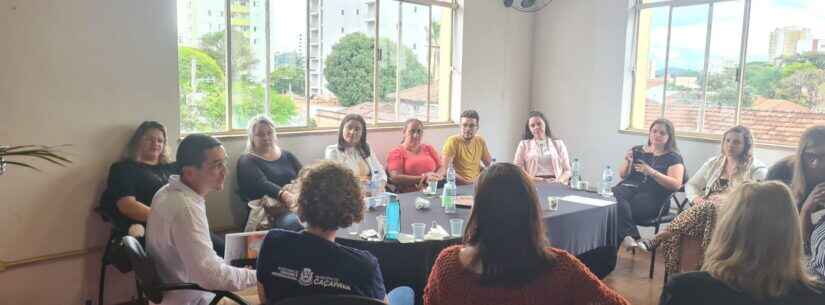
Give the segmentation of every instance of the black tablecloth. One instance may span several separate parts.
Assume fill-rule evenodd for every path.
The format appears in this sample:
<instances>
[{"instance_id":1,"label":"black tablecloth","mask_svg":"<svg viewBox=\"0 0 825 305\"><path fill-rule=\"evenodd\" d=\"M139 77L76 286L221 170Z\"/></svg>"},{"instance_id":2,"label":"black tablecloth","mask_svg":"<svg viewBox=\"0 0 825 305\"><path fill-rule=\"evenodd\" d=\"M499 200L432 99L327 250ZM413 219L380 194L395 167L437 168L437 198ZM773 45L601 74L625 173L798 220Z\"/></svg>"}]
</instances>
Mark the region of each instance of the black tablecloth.
<instances>
[{"instance_id":1,"label":"black tablecloth","mask_svg":"<svg viewBox=\"0 0 825 305\"><path fill-rule=\"evenodd\" d=\"M614 269L616 261L616 205L611 205L602 207L561 201L557 211L547 210L547 196L559 196L576 195L584 197L602 198L597 194L573 190L560 184L550 183L538 183L537 188L544 212L543 219L551 245L576 255L601 279ZM336 241L345 245L369 251L378 258L387 290L400 286L409 286L413 288L419 303L430 271L440 251L451 245L460 243L460 238L454 238L442 241L428 241L404 244L392 241L367 241L348 233L348 229L340 229ZM411 224L416 222L425 223L428 231L433 220L449 231L449 218L460 218L468 220L470 209L460 208L453 214L445 214L438 196L426 196L420 193L408 193L398 195L401 206L401 233L412 234ZM367 212L364 220L359 227L360 231L376 228L376 216L385 214L382 207ZM419 197L431 200L431 207L427 210L415 210L414 201ZM459 186L457 195L473 195L473 186Z\"/></svg>"}]
</instances>

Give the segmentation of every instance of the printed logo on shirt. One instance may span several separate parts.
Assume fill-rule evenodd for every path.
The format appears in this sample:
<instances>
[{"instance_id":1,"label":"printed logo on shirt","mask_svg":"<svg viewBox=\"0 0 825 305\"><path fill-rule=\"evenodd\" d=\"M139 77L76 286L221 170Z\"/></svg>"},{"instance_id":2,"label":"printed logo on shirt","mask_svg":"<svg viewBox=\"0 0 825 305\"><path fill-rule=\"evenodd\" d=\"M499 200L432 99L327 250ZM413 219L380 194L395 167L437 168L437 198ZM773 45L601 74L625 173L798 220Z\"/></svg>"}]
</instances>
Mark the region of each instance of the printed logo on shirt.
<instances>
[{"instance_id":1,"label":"printed logo on shirt","mask_svg":"<svg viewBox=\"0 0 825 305\"><path fill-rule=\"evenodd\" d=\"M304 268L301 273L300 276L298 283L303 286L308 286L312 284L313 273L311 269L309 268Z\"/></svg>"},{"instance_id":2,"label":"printed logo on shirt","mask_svg":"<svg viewBox=\"0 0 825 305\"><path fill-rule=\"evenodd\" d=\"M278 267L278 271L271 273L273 276L297 282L300 285L305 287L314 286L318 286L326 288L332 288L350 291L352 290L351 286L345 283L341 280L337 278L328 276L316 275L314 273L310 268L305 268L300 272L293 269L282 267Z\"/></svg>"}]
</instances>

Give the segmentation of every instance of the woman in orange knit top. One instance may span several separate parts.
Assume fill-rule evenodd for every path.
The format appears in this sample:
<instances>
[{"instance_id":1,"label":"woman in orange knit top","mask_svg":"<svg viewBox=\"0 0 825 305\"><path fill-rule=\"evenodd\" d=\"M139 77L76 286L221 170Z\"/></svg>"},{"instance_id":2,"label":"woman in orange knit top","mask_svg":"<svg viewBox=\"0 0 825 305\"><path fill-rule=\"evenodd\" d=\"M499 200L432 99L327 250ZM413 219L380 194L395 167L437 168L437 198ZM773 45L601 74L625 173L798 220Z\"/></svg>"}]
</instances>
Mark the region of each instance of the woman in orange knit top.
<instances>
[{"instance_id":1,"label":"woman in orange knit top","mask_svg":"<svg viewBox=\"0 0 825 305\"><path fill-rule=\"evenodd\" d=\"M541 210L535 188L530 178L516 165L508 163L497 163L484 171L478 181L474 203L464 236L464 244L450 247L441 252L430 275L423 297L425 305L500 304L521 305L542 304L623 305L630 304L623 297L609 288L595 276L574 256L562 250L549 247L541 217Z\"/></svg>"}]
</instances>

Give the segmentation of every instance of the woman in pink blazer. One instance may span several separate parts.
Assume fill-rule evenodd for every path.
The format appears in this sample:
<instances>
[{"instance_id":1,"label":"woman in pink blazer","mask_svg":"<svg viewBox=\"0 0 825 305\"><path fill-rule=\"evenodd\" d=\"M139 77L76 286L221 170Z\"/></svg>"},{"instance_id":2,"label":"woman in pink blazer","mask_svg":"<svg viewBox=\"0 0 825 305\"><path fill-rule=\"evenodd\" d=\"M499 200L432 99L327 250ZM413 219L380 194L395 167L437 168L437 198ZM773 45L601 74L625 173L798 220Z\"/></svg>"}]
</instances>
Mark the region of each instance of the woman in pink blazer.
<instances>
[{"instance_id":1,"label":"woman in pink blazer","mask_svg":"<svg viewBox=\"0 0 825 305\"><path fill-rule=\"evenodd\" d=\"M545 117L541 112L535 111L531 111L528 115L528 119L525 125L525 129L523 139L519 144L515 154L514 163L526 171L526 173L536 181L544 181L566 183L571 175L571 169L569 157L566 146L561 140L554 137L548 125Z\"/></svg>"}]
</instances>

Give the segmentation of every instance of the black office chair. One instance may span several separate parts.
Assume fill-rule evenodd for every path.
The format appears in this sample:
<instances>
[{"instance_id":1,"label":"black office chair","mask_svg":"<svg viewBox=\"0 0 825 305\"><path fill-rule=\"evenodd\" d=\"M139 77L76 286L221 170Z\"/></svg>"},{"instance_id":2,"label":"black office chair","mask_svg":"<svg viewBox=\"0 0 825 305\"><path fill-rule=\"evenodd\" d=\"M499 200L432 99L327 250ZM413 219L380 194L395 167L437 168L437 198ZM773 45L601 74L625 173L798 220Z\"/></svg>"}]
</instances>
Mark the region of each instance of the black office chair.
<instances>
[{"instance_id":1,"label":"black office chair","mask_svg":"<svg viewBox=\"0 0 825 305\"><path fill-rule=\"evenodd\" d=\"M364 296L348 295L314 295L312 296L296 297L283 300L273 305L387 305L382 301Z\"/></svg>"},{"instance_id":2,"label":"black office chair","mask_svg":"<svg viewBox=\"0 0 825 305\"><path fill-rule=\"evenodd\" d=\"M684 192L684 188L681 188L680 190L668 197L665 204L663 204L656 218L655 218L637 223L637 225L645 227L654 227L654 235L658 233L661 225L667 223L672 222L683 210L687 200L679 201L675 193ZM651 256L649 274L649 278L653 278L655 263L656 250L655 248L650 251ZM671 212L671 199L677 204L677 212ZM665 276L665 282L666 280L666 275Z\"/></svg>"},{"instance_id":3,"label":"black office chair","mask_svg":"<svg viewBox=\"0 0 825 305\"><path fill-rule=\"evenodd\" d=\"M108 211L101 207L97 207L93 210L102 218L104 222L110 223L112 227L110 231L110 235L101 258L101 262L98 297L98 304L104 304L103 301L105 293L105 282L107 267L111 265L115 266L117 270L124 274L132 271L132 266L125 254L119 246L120 245L122 236L126 235L126 229L120 228L116 223L113 216ZM137 288L138 300L143 301L141 289L136 278L135 282Z\"/></svg>"},{"instance_id":4,"label":"black office chair","mask_svg":"<svg viewBox=\"0 0 825 305\"><path fill-rule=\"evenodd\" d=\"M194 283L162 283L158 275L153 262L147 255L140 243L134 237L126 235L122 239L122 246L128 254L129 260L133 268L140 287L148 300L154 303L160 303L163 299L163 294L168 291L179 290L194 290L214 293L215 296L209 305L214 305L224 298L230 299L236 303L242 305L249 305L242 298L231 292L225 291L217 291L205 289Z\"/></svg>"}]
</instances>

